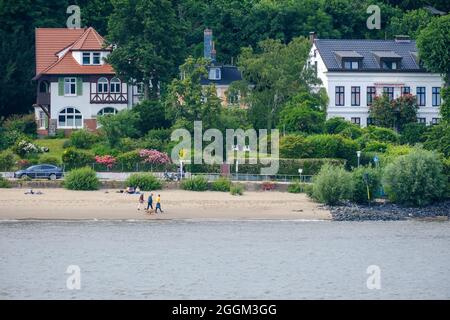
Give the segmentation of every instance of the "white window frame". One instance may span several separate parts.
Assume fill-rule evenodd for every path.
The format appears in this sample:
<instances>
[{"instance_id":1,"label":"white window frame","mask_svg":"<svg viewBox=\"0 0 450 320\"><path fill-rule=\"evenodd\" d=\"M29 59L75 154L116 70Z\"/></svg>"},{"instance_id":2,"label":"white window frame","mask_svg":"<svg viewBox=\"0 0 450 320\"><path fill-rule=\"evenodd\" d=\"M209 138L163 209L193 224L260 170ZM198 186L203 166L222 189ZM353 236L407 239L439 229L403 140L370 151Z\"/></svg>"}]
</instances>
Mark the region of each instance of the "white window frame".
<instances>
[{"instance_id":1,"label":"white window frame","mask_svg":"<svg viewBox=\"0 0 450 320\"><path fill-rule=\"evenodd\" d=\"M97 84L97 93L103 93L101 94L108 93L109 93L109 82L107 78L103 77L102 77L98 79ZM106 85L106 91L104 90L105 88ZM99 89L102 88L101 90Z\"/></svg>"},{"instance_id":2,"label":"white window frame","mask_svg":"<svg viewBox=\"0 0 450 320\"><path fill-rule=\"evenodd\" d=\"M48 122L48 118L44 111L38 111L38 128L41 129L46 129L46 126Z\"/></svg>"},{"instance_id":3,"label":"white window frame","mask_svg":"<svg viewBox=\"0 0 450 320\"><path fill-rule=\"evenodd\" d=\"M77 78L73 77L68 77L64 78L64 96L77 96ZM74 92L75 93L72 93L72 86L73 84ZM69 93L68 94L67 89L69 89ZM68 85L69 87L65 86Z\"/></svg>"},{"instance_id":4,"label":"white window frame","mask_svg":"<svg viewBox=\"0 0 450 320\"><path fill-rule=\"evenodd\" d=\"M116 94L121 93L121 87L122 83L121 83L120 79L116 78L112 78L110 82L110 93L112 94ZM120 90L115 90L118 89Z\"/></svg>"},{"instance_id":5,"label":"white window frame","mask_svg":"<svg viewBox=\"0 0 450 320\"><path fill-rule=\"evenodd\" d=\"M85 65L91 65L92 63L92 57L90 52L82 52L82 64ZM89 58L89 62L87 63L85 63L84 58L85 60L85 56Z\"/></svg>"},{"instance_id":6,"label":"white window frame","mask_svg":"<svg viewBox=\"0 0 450 320\"><path fill-rule=\"evenodd\" d=\"M57 127L63 129L79 129L83 128L84 125L83 120L83 116L80 110L74 107L68 107L64 108L58 112ZM68 121L68 117L73 117L73 125L67 125ZM63 125L60 124L60 119L61 115L65 117L65 124ZM76 125L76 120L77 116L81 121L81 125L79 126ZM73 112L69 113L68 114L68 109L73 109Z\"/></svg>"},{"instance_id":7,"label":"white window frame","mask_svg":"<svg viewBox=\"0 0 450 320\"><path fill-rule=\"evenodd\" d=\"M101 53L99 52L92 52L92 65L101 65ZM98 56L98 63L95 63L95 60L97 54Z\"/></svg>"},{"instance_id":8,"label":"white window frame","mask_svg":"<svg viewBox=\"0 0 450 320\"><path fill-rule=\"evenodd\" d=\"M101 65L101 52L82 52L82 65ZM88 55L89 59L89 63L85 63L84 59L86 55L86 58ZM95 57L98 56L98 63L95 63Z\"/></svg>"},{"instance_id":9,"label":"white window frame","mask_svg":"<svg viewBox=\"0 0 450 320\"><path fill-rule=\"evenodd\" d=\"M208 75L209 80L220 80L221 78L221 69L219 68L210 68L209 73L209 77Z\"/></svg>"}]
</instances>

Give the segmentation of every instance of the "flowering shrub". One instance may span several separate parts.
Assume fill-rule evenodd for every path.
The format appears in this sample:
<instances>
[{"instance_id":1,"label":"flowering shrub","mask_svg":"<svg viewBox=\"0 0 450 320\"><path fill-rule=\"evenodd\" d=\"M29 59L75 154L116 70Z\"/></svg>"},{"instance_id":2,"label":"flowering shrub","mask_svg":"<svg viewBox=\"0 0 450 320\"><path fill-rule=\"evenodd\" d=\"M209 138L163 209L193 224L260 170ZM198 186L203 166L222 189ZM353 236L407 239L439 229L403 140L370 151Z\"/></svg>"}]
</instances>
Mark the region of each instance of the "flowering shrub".
<instances>
[{"instance_id":1,"label":"flowering shrub","mask_svg":"<svg viewBox=\"0 0 450 320\"><path fill-rule=\"evenodd\" d=\"M103 156L95 156L95 159L96 163L104 165L108 168L110 169L116 164L117 160L116 158L110 155L105 155Z\"/></svg>"},{"instance_id":2,"label":"flowering shrub","mask_svg":"<svg viewBox=\"0 0 450 320\"><path fill-rule=\"evenodd\" d=\"M22 157L23 157L35 154L41 153L43 152L42 148L26 140L21 140L19 141L18 141L14 149L15 153Z\"/></svg>"},{"instance_id":3,"label":"flowering shrub","mask_svg":"<svg viewBox=\"0 0 450 320\"><path fill-rule=\"evenodd\" d=\"M139 151L139 154L142 160L142 162L152 164L167 164L171 162L171 161L167 154L156 150L148 149L143 149Z\"/></svg>"}]
</instances>

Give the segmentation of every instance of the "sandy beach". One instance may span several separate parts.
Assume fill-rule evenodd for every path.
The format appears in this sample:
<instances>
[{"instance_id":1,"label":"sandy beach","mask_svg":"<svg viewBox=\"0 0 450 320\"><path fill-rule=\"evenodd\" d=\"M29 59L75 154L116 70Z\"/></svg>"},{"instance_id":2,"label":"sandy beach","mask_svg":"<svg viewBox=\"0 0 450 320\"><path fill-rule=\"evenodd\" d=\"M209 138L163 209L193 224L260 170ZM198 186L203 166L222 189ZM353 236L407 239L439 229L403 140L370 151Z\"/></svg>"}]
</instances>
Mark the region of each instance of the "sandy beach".
<instances>
[{"instance_id":1,"label":"sandy beach","mask_svg":"<svg viewBox=\"0 0 450 320\"><path fill-rule=\"evenodd\" d=\"M156 219L286 219L326 220L331 218L330 212L320 208L303 194L294 194L279 192L247 192L242 196L233 196L227 193L217 192L194 192L178 190L162 190L153 194L161 194L163 214L153 215L146 214L143 210L137 211L139 195L128 195L117 193L113 190L85 191L72 191L61 189L41 189L42 195L25 195L26 189L0 189L0 220L27 219L132 219L145 220ZM145 192L145 198L149 193Z\"/></svg>"}]
</instances>

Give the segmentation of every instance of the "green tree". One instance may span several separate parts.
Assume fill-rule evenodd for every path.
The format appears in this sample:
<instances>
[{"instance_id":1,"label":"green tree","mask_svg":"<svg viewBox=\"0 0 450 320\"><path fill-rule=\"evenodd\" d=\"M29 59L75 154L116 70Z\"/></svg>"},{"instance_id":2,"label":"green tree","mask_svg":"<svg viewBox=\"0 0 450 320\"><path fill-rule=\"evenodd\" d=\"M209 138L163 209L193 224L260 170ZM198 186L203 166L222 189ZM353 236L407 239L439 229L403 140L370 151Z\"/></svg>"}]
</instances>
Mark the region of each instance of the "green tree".
<instances>
[{"instance_id":1,"label":"green tree","mask_svg":"<svg viewBox=\"0 0 450 320\"><path fill-rule=\"evenodd\" d=\"M291 105L283 109L280 113L280 120L278 125L279 129L288 132L320 133L323 131L323 126L325 121L326 115L322 112L313 110L307 106L307 102L303 102L302 104L296 106Z\"/></svg>"},{"instance_id":2,"label":"green tree","mask_svg":"<svg viewBox=\"0 0 450 320\"><path fill-rule=\"evenodd\" d=\"M319 82L311 68L305 68L305 64L308 57L311 44L308 39L300 37L293 40L287 45L283 44L278 40L269 39L259 43L257 53L250 47L243 48L239 60L239 66L242 71L244 79L252 86L247 101L250 105L249 115L251 120L256 128L266 128L270 129L274 127L280 110L284 103L302 89L308 91L310 86Z\"/></svg>"},{"instance_id":3,"label":"green tree","mask_svg":"<svg viewBox=\"0 0 450 320\"><path fill-rule=\"evenodd\" d=\"M374 101L369 110L370 116L374 121L376 125L388 128L393 128L399 130L406 124L409 123L416 122L416 119L418 108L416 97L411 95L404 95L394 100L390 101L387 95L383 94L383 95L374 99Z\"/></svg>"},{"instance_id":4,"label":"green tree","mask_svg":"<svg viewBox=\"0 0 450 320\"><path fill-rule=\"evenodd\" d=\"M113 147L117 146L121 138L130 137L134 137L136 138L139 134L139 130L137 129L138 119L137 114L129 110L124 110L114 115L106 115L98 117L98 121L101 126L100 130L103 132L110 146Z\"/></svg>"},{"instance_id":5,"label":"green tree","mask_svg":"<svg viewBox=\"0 0 450 320\"><path fill-rule=\"evenodd\" d=\"M439 73L443 76L447 86L449 85L450 81L450 15L446 15L441 17L433 19L429 25L421 31L417 39L417 44L419 51L419 55L425 66L429 71Z\"/></svg>"},{"instance_id":6,"label":"green tree","mask_svg":"<svg viewBox=\"0 0 450 320\"><path fill-rule=\"evenodd\" d=\"M431 13L424 9L418 9L416 10L412 10L405 13L400 17L396 16L392 17L388 29L391 36L400 35L408 35L415 40L418 36L421 30L425 28L431 21L433 17Z\"/></svg>"},{"instance_id":7,"label":"green tree","mask_svg":"<svg viewBox=\"0 0 450 320\"><path fill-rule=\"evenodd\" d=\"M142 82L144 87L144 98L158 99L160 84L166 82L177 73L177 67L182 58L183 46L182 28L177 19L174 3L168 0L112 0L113 10L109 20L107 40L117 47L109 56L107 60L114 68L119 76L130 83Z\"/></svg>"}]
</instances>

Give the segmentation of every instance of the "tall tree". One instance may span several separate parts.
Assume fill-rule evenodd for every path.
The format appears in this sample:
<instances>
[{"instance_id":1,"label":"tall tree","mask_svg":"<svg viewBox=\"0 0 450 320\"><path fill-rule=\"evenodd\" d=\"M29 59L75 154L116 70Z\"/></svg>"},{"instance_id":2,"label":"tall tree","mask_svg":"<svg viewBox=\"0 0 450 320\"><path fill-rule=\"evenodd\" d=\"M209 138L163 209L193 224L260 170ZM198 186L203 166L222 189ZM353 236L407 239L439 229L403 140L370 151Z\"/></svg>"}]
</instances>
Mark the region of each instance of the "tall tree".
<instances>
[{"instance_id":1,"label":"tall tree","mask_svg":"<svg viewBox=\"0 0 450 320\"><path fill-rule=\"evenodd\" d=\"M281 107L291 97L302 89L309 91L310 85L320 83L316 77L313 69L305 67L311 45L308 39L302 38L296 38L287 45L282 44L280 40L267 40L260 42L258 50L256 51L249 47L243 49L238 62L244 78L248 83L251 89L247 101L250 105L249 116L256 128L266 128L270 129L274 127L276 118Z\"/></svg>"},{"instance_id":2,"label":"tall tree","mask_svg":"<svg viewBox=\"0 0 450 320\"><path fill-rule=\"evenodd\" d=\"M169 81L171 77L177 74L177 67L181 61L184 47L182 35L182 28L179 23L173 3L169 0L112 0L113 10L109 20L107 38L110 44L117 46L108 59L120 77L129 82L142 82L144 86L144 92L145 98L157 99L160 91L160 85Z\"/></svg>"}]
</instances>

